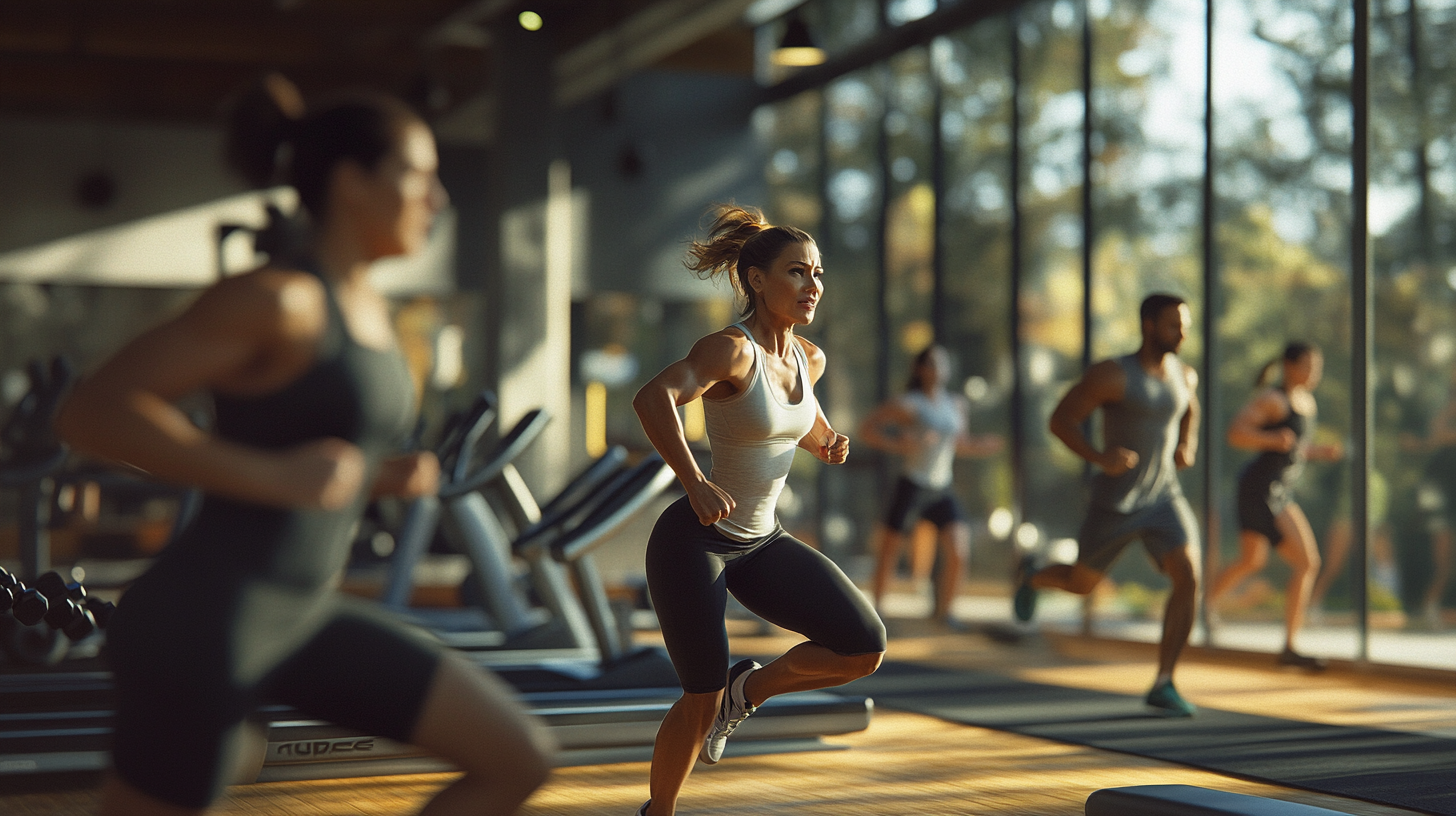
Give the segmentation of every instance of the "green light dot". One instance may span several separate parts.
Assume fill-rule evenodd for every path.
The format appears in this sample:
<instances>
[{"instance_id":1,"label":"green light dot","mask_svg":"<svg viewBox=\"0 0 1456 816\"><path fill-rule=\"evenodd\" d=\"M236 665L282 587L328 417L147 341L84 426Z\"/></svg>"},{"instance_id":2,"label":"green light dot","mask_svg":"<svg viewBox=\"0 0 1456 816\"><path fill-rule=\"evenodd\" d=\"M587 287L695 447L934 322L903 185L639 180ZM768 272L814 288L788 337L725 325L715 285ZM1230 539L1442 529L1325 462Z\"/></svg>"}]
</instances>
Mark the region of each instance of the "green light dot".
<instances>
[{"instance_id":1,"label":"green light dot","mask_svg":"<svg viewBox=\"0 0 1456 816\"><path fill-rule=\"evenodd\" d=\"M539 13L531 11L524 11L519 14L518 19L520 25L525 29L529 31L536 31L542 28L543 20Z\"/></svg>"}]
</instances>

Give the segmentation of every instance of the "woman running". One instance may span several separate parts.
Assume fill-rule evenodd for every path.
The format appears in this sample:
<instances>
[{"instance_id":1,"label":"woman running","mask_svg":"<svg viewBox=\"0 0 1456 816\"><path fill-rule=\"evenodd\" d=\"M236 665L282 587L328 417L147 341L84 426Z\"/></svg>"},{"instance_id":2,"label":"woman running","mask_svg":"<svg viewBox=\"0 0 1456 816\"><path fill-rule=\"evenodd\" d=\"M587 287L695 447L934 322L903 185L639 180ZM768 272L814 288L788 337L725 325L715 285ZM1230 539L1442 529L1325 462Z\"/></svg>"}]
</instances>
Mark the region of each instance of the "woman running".
<instances>
[{"instance_id":1,"label":"woman running","mask_svg":"<svg viewBox=\"0 0 1456 816\"><path fill-rule=\"evenodd\" d=\"M1313 393L1322 376L1323 357L1318 347L1300 341L1287 344L1282 356L1282 381L1278 386L1264 387L1278 359L1264 366L1255 384L1262 389L1235 416L1226 435L1230 446L1260 453L1240 472L1237 503L1241 549L1239 558L1220 573L1209 588L1206 603L1213 609L1219 597L1265 566L1270 548L1276 549L1292 569L1285 596L1286 643L1277 663L1317 670L1325 667L1326 660L1297 653L1294 640L1301 629L1321 561L1311 526L1294 498L1293 489L1307 459L1334 461L1342 454L1337 446L1312 444L1318 409Z\"/></svg>"},{"instance_id":2,"label":"woman running","mask_svg":"<svg viewBox=\"0 0 1456 816\"><path fill-rule=\"evenodd\" d=\"M831 560L786 533L776 520L775 505L798 446L830 465L845 462L850 440L830 427L811 390L826 368L823 351L794 335L794 327L811 323L823 290L823 271L815 241L799 228L769 226L757 209L719 206L707 242L693 242L687 266L702 277L728 276L745 301L742 321L699 340L685 358L667 367L639 391L633 403L650 441L679 478L687 494L662 513L650 537L646 557L647 583L667 647L684 693L667 714L657 734L651 767L650 800L639 808L637 816L671 816L696 757L709 765L720 761L728 735L757 707L773 695L839 685L874 672L886 647L884 627L866 598ZM729 643L723 620L728 591L744 606L769 622L808 638L766 666L745 659L729 667ZM684 437L677 408L702 396L713 464L709 477L701 473Z\"/></svg>"},{"instance_id":3,"label":"woman running","mask_svg":"<svg viewBox=\"0 0 1456 816\"><path fill-rule=\"evenodd\" d=\"M971 533L968 520L952 490L954 459L958 456L989 456L1002 450L1002 440L995 435L973 436L968 432L967 401L948 392L945 386L950 374L950 355L944 347L934 343L915 356L906 393L879 406L864 420L859 437L872 448L903 456L903 467L886 514L876 533L877 562L873 580L874 605L883 612L883 598L904 543L922 518L938 529L939 572L936 580L932 619L945 626L955 627L951 609L970 553Z\"/></svg>"},{"instance_id":4,"label":"woman running","mask_svg":"<svg viewBox=\"0 0 1456 816\"><path fill-rule=\"evenodd\" d=\"M100 814L188 814L203 811L220 795L250 751L245 724L262 702L282 703L343 726L419 746L454 763L465 773L426 804L423 814L510 814L545 780L552 748L503 683L362 601L350 602L334 590L349 553L351 530L370 496L423 496L436 488L439 464L430 453L393 455L412 427L414 387L392 330L387 300L369 283L370 264L383 257L412 254L424 245L432 219L448 200L438 180L435 143L425 122L394 98L360 95L304 112L295 88L275 75L242 100L231 121L229 157L259 186L285 178L295 187L312 225L311 241L294 262L275 262L210 286L184 313L141 335L79 384L59 414L59 433L81 452L135 466L161 480L200 487L206 495L197 518L123 596L108 631L107 657L114 671L116 712L112 770L103 788ZM212 393L216 431L199 431L173 403L198 389ZM292 154L286 169L273 160Z\"/></svg>"}]
</instances>

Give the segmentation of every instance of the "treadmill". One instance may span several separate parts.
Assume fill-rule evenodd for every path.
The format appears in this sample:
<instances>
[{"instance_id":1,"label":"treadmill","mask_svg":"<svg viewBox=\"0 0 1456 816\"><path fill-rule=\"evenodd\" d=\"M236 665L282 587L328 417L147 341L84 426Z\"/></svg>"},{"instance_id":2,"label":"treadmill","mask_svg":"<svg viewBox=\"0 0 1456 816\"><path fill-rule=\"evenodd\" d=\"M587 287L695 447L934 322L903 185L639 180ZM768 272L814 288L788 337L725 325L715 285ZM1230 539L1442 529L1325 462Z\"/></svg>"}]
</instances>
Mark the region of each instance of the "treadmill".
<instances>
[{"instance_id":1,"label":"treadmill","mask_svg":"<svg viewBox=\"0 0 1456 816\"><path fill-rule=\"evenodd\" d=\"M605 464L595 463L545 508L538 508L535 522L513 541L525 558L556 571L559 587L570 593L572 581L583 588L582 599L570 596L581 616L571 628L585 642L561 648L465 650L467 654L517 687L526 706L547 725L560 746L559 765L647 760L662 717L681 692L661 650L628 650L615 635L617 629L590 557L592 549L672 482L671 471L654 456L628 467L616 452ZM54 667L21 667L0 674L0 780L59 774L94 773L106 768L112 723L110 674L98 659ZM419 749L309 718L287 707L273 706L259 711L267 742L240 772L238 782L320 779L450 770L449 766ZM823 749L822 737L865 730L873 713L870 699L823 692L801 692L772 698L735 732L728 755ZM509 434L500 447L506 463L525 447Z\"/></svg>"}]
</instances>

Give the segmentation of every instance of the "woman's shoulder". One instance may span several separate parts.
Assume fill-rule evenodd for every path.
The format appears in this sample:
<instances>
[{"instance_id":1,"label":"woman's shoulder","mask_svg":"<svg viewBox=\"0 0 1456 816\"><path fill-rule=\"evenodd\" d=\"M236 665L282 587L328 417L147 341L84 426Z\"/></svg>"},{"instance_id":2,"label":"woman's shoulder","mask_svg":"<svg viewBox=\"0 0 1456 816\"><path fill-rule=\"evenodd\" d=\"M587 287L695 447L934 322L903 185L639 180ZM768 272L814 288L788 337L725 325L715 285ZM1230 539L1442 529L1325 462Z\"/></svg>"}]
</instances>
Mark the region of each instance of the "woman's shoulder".
<instances>
[{"instance_id":1,"label":"woman's shoulder","mask_svg":"<svg viewBox=\"0 0 1456 816\"><path fill-rule=\"evenodd\" d=\"M238 320L252 321L260 329L273 328L281 330L311 329L321 324L325 318L326 294L322 283L317 276L301 270L275 266L265 266L225 278L204 291L193 309L214 316L226 315Z\"/></svg>"},{"instance_id":2,"label":"woman's shoulder","mask_svg":"<svg viewBox=\"0 0 1456 816\"><path fill-rule=\"evenodd\" d=\"M825 358L824 352L814 343L795 334L795 339L799 344L804 353L806 358L811 365L816 364L822 364Z\"/></svg>"},{"instance_id":3,"label":"woman's shoulder","mask_svg":"<svg viewBox=\"0 0 1456 816\"><path fill-rule=\"evenodd\" d=\"M736 369L745 366L751 366L754 359L753 340L737 326L730 326L700 338L694 345L690 356L699 361Z\"/></svg>"}]
</instances>

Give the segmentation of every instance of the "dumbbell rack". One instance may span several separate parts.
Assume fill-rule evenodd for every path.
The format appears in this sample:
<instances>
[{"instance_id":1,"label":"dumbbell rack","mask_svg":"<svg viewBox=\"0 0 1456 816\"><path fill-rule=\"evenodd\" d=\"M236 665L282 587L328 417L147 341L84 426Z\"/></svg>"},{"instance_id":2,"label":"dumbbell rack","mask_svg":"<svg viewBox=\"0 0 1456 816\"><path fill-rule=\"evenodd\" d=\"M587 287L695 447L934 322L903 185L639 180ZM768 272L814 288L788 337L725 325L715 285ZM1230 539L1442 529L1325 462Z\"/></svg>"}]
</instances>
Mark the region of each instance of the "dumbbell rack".
<instances>
[{"instance_id":1,"label":"dumbbell rack","mask_svg":"<svg viewBox=\"0 0 1456 816\"><path fill-rule=\"evenodd\" d=\"M52 629L62 632L73 642L85 639L108 622L114 607L111 603L90 596L84 586L77 582L67 582L58 572L52 571L42 574L31 588L4 568L0 568L0 613L7 613L22 625L34 626L44 622Z\"/></svg>"}]
</instances>

